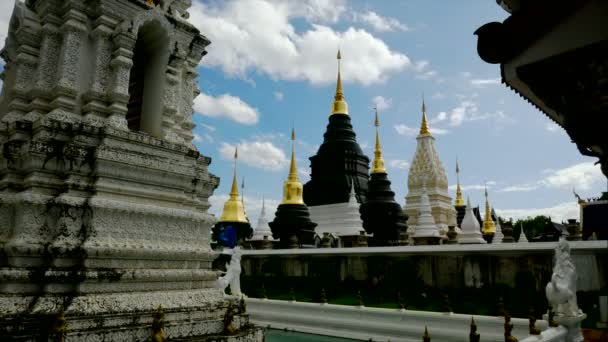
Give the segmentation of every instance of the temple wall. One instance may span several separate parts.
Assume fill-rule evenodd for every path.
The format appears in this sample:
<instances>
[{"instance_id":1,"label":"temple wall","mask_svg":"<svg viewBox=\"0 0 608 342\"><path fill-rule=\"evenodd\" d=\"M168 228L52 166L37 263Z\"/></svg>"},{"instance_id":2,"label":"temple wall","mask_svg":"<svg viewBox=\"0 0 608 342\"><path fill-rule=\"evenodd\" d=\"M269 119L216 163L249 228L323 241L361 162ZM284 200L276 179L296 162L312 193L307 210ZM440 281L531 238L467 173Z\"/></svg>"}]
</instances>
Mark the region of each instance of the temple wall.
<instances>
[{"instance_id":1,"label":"temple wall","mask_svg":"<svg viewBox=\"0 0 608 342\"><path fill-rule=\"evenodd\" d=\"M243 276L263 276L269 278L292 278L319 277L322 282L366 281L371 284L380 281L400 283L410 282L414 279L422 280L425 285L437 288L459 288L504 285L516 287L519 277L532 275L537 291L543 290L552 275L554 243L531 243L521 247L516 244L508 245L468 245L419 247L414 246L362 248L337 249L253 251L244 251L243 262ZM573 256L579 276L578 291L598 291L606 286L606 257L608 241L585 241L573 243Z\"/></svg>"}]
</instances>

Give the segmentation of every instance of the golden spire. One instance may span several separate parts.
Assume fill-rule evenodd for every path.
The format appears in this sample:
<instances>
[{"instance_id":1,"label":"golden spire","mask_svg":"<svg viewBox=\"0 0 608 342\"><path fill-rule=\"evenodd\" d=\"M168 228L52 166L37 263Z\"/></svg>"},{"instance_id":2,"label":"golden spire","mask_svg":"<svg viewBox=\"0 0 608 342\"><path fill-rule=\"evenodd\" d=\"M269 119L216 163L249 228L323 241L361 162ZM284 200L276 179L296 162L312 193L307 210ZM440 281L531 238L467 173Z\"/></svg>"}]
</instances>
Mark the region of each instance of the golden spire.
<instances>
[{"instance_id":1,"label":"golden spire","mask_svg":"<svg viewBox=\"0 0 608 342\"><path fill-rule=\"evenodd\" d=\"M496 227L494 222L491 217L491 211L489 203L488 196L487 186L486 185L485 192L485 215L482 229L482 233L485 235L494 235L496 231Z\"/></svg>"},{"instance_id":2,"label":"golden spire","mask_svg":"<svg viewBox=\"0 0 608 342\"><path fill-rule=\"evenodd\" d=\"M336 89L336 93L334 98L334 102L332 108L332 114L348 114L348 106L345 100L342 87L340 63L341 61L341 53L339 49L338 51L337 57L338 63L338 72Z\"/></svg>"},{"instance_id":3,"label":"golden spire","mask_svg":"<svg viewBox=\"0 0 608 342\"><path fill-rule=\"evenodd\" d=\"M297 168L295 156L295 128L292 128L291 141L292 139L292 149L290 167L289 174L287 179L284 184L284 187L282 204L304 204L303 197L303 188L302 184L299 180L297 172Z\"/></svg>"},{"instance_id":4,"label":"golden spire","mask_svg":"<svg viewBox=\"0 0 608 342\"><path fill-rule=\"evenodd\" d=\"M455 206L457 207L461 207L465 206L465 203L463 199L462 194L459 178L459 171L460 173L459 167L458 160L456 160L456 168L457 182L456 195Z\"/></svg>"},{"instance_id":5,"label":"golden spire","mask_svg":"<svg viewBox=\"0 0 608 342\"><path fill-rule=\"evenodd\" d=\"M378 113L377 108L373 108L375 109L375 116L376 138L375 150L374 154L373 167L371 172L372 174L379 173L386 173L384 162L382 155L378 129L379 125Z\"/></svg>"},{"instance_id":6,"label":"golden spire","mask_svg":"<svg viewBox=\"0 0 608 342\"><path fill-rule=\"evenodd\" d=\"M423 95L422 102L422 121L420 131L420 135L430 135L431 133L429 129L427 119L426 112L426 108L424 98L424 96Z\"/></svg>"},{"instance_id":7,"label":"golden spire","mask_svg":"<svg viewBox=\"0 0 608 342\"><path fill-rule=\"evenodd\" d=\"M237 174L236 170L238 155L238 151L235 147L234 162L234 167L232 184L229 199L225 202L223 211L219 222L240 222L244 223L248 222L244 210L242 199L239 201L239 196L237 182Z\"/></svg>"}]
</instances>

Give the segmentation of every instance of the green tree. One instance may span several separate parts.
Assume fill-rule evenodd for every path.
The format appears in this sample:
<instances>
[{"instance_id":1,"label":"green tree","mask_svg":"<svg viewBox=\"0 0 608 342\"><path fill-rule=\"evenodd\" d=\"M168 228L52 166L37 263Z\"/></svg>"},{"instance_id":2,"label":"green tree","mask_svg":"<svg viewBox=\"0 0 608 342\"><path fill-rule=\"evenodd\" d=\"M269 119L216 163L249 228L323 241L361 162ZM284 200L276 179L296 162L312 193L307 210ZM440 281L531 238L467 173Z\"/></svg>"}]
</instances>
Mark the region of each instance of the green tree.
<instances>
[{"instance_id":1,"label":"green tree","mask_svg":"<svg viewBox=\"0 0 608 342\"><path fill-rule=\"evenodd\" d=\"M514 238L519 239L522 227L527 236L528 240L530 240L542 234L551 224L551 218L543 215L538 216L525 218L516 220L513 224L514 232Z\"/></svg>"}]
</instances>

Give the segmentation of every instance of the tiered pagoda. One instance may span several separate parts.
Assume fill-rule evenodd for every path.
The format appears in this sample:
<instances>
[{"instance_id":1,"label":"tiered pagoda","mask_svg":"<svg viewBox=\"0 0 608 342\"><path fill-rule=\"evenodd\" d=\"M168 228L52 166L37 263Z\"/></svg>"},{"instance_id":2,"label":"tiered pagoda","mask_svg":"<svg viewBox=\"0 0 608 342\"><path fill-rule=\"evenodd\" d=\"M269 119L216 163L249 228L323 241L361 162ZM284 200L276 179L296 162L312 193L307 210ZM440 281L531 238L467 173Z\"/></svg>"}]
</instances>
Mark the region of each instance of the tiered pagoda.
<instances>
[{"instance_id":1,"label":"tiered pagoda","mask_svg":"<svg viewBox=\"0 0 608 342\"><path fill-rule=\"evenodd\" d=\"M440 235L444 238L449 226L456 226L456 211L453 206L451 198L448 193L448 180L445 171L435 147L434 143L435 139L432 135L429 128L427 120L425 103L423 98L422 109L422 122L419 134L417 138L417 146L414 158L409 171L408 180L408 193L406 197L405 212L409 218L408 222L411 232L416 229L418 213L421 207L421 197L424 187L429 198L431 209L435 224L439 227ZM461 230L456 228L458 232Z\"/></svg>"},{"instance_id":2,"label":"tiered pagoda","mask_svg":"<svg viewBox=\"0 0 608 342\"><path fill-rule=\"evenodd\" d=\"M457 160L456 164L457 187L456 188L456 197L454 205L457 215L457 226L461 228L461 224L466 212L467 207L462 196L462 192L460 183L459 176L460 171L458 161Z\"/></svg>"},{"instance_id":3,"label":"tiered pagoda","mask_svg":"<svg viewBox=\"0 0 608 342\"><path fill-rule=\"evenodd\" d=\"M212 230L212 237L216 242L218 247L225 247L232 248L252 235L253 231L244 209L244 201L243 197L239 198L237 183L237 166L238 152L235 148L234 161L234 167L232 184L229 199L225 202L222 214L220 219L214 226Z\"/></svg>"},{"instance_id":4,"label":"tiered pagoda","mask_svg":"<svg viewBox=\"0 0 608 342\"><path fill-rule=\"evenodd\" d=\"M283 199L276 211L274 220L269 223L274 238L280 240L279 244L281 248L291 248L310 247L314 245L314 230L317 224L311 221L310 214L303 200L303 187L298 177L295 155L295 130L292 129L292 150L289 175L284 184Z\"/></svg>"},{"instance_id":5,"label":"tiered pagoda","mask_svg":"<svg viewBox=\"0 0 608 342\"><path fill-rule=\"evenodd\" d=\"M360 211L363 222L363 226L367 233L373 234L373 239L369 244L375 246L390 246L399 245L401 233L407 234L407 217L398 203L394 199L394 193L391 189L387 173L382 155L378 129L379 124L378 113L376 109L375 125L376 127L376 139L373 166L368 184L368 190L365 202L360 207ZM403 240L407 241L407 237Z\"/></svg>"},{"instance_id":6,"label":"tiered pagoda","mask_svg":"<svg viewBox=\"0 0 608 342\"><path fill-rule=\"evenodd\" d=\"M312 219L318 224L316 231L319 235L326 232L342 237L347 236L359 236L363 229L359 216L359 211L348 206L351 185L354 189L359 203L364 203L368 187L369 159L362 151L356 140L356 135L353 129L343 91L340 70L341 55L338 51L338 71L336 91L332 108L323 142L314 156L310 157L311 167L311 180L304 185L304 201L309 207ZM340 216L340 220L334 219Z\"/></svg>"}]
</instances>

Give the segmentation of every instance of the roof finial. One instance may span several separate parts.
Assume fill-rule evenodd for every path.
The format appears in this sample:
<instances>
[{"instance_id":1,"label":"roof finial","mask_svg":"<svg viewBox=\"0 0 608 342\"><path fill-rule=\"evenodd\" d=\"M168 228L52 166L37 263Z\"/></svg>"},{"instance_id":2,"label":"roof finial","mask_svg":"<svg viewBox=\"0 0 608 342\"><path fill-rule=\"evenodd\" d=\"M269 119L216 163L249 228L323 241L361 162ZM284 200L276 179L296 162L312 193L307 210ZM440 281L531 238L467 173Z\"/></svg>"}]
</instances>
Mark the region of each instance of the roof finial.
<instances>
[{"instance_id":1,"label":"roof finial","mask_svg":"<svg viewBox=\"0 0 608 342\"><path fill-rule=\"evenodd\" d=\"M460 171L459 166L458 159L456 159L456 168L457 182L456 195L455 206L460 207L465 206L465 204L464 200L462 196L462 192L459 179L459 173Z\"/></svg>"},{"instance_id":2,"label":"roof finial","mask_svg":"<svg viewBox=\"0 0 608 342\"><path fill-rule=\"evenodd\" d=\"M235 147L233 177L229 199L225 202L223 211L220 220L222 222L249 222L244 212L243 199L239 201L239 197L237 181L237 167L238 151L238 147Z\"/></svg>"},{"instance_id":3,"label":"roof finial","mask_svg":"<svg viewBox=\"0 0 608 342\"><path fill-rule=\"evenodd\" d=\"M423 116L422 117L422 122L420 131L420 135L430 135L430 131L428 125L426 113L426 107L424 98L424 94L423 93L422 100L422 112Z\"/></svg>"},{"instance_id":4,"label":"roof finial","mask_svg":"<svg viewBox=\"0 0 608 342\"><path fill-rule=\"evenodd\" d=\"M371 173L373 174L378 173L386 173L386 171L382 154L379 136L379 128L378 130L379 124L378 111L376 107L374 107L375 113L376 140L374 155L373 166Z\"/></svg>"},{"instance_id":5,"label":"roof finial","mask_svg":"<svg viewBox=\"0 0 608 342\"><path fill-rule=\"evenodd\" d=\"M491 211L488 196L487 183L485 186L485 215L483 224L482 233L485 235L494 235L496 231L496 227L494 222L491 217Z\"/></svg>"},{"instance_id":6,"label":"roof finial","mask_svg":"<svg viewBox=\"0 0 608 342\"><path fill-rule=\"evenodd\" d=\"M292 151L291 156L290 169L288 177L284 184L283 200L281 204L304 204L303 199L303 187L298 177L296 161L295 154L295 129L293 126L292 129L291 137L292 143Z\"/></svg>"},{"instance_id":7,"label":"roof finial","mask_svg":"<svg viewBox=\"0 0 608 342\"><path fill-rule=\"evenodd\" d=\"M341 52L339 49L337 54L338 66L338 72L336 88L336 93L334 98L334 102L332 108L332 114L348 114L348 106L345 100L342 87L341 74Z\"/></svg>"}]
</instances>

